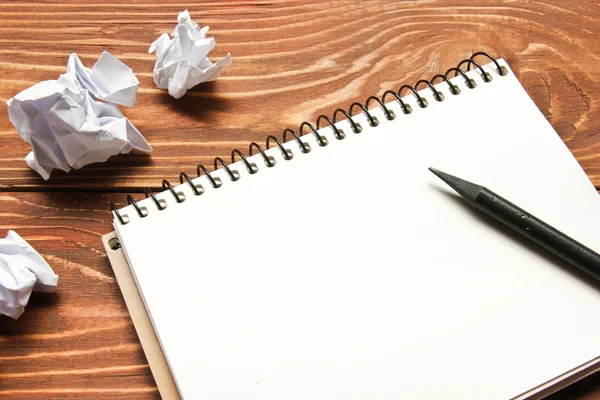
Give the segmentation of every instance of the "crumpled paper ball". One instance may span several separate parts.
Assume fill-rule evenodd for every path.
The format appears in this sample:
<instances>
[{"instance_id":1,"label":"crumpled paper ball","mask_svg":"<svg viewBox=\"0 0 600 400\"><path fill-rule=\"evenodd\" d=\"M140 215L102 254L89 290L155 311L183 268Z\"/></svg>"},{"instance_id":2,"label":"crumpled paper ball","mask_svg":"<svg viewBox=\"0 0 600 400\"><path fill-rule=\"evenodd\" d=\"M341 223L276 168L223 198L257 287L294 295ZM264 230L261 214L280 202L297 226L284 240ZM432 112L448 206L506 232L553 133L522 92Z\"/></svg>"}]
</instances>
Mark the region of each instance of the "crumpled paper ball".
<instances>
[{"instance_id":1,"label":"crumpled paper ball","mask_svg":"<svg viewBox=\"0 0 600 400\"><path fill-rule=\"evenodd\" d=\"M130 106L134 104L139 83L131 69L108 52L104 52L91 70L86 68L74 52L70 55L67 66L67 71L56 80L43 81L21 92L7 102L9 118L22 138L32 146L32 150L25 159L28 165L47 180L55 167L67 172L72 168L78 169L88 164L105 161L111 156L122 153L127 153L133 149L149 152L153 150L141 134L122 113L116 104Z\"/></svg>"},{"instance_id":2,"label":"crumpled paper ball","mask_svg":"<svg viewBox=\"0 0 600 400\"><path fill-rule=\"evenodd\" d=\"M216 80L223 68L231 64L231 57L230 53L213 64L206 55L217 45L214 39L205 37L210 27L200 28L191 18L189 12L186 10L178 14L178 23L172 34L172 40L167 33L161 35L149 48L149 53L155 52L157 58L153 72L154 82L158 88L167 89L170 95L177 99L182 97L189 89L203 82Z\"/></svg>"},{"instance_id":3,"label":"crumpled paper ball","mask_svg":"<svg viewBox=\"0 0 600 400\"><path fill-rule=\"evenodd\" d=\"M24 311L24 308L28 303L32 291L45 292L51 292L55 290L58 281L58 277L42 257L23 239L15 231L9 231L7 237L0 240L0 315L6 315L14 319L18 319Z\"/></svg>"}]
</instances>

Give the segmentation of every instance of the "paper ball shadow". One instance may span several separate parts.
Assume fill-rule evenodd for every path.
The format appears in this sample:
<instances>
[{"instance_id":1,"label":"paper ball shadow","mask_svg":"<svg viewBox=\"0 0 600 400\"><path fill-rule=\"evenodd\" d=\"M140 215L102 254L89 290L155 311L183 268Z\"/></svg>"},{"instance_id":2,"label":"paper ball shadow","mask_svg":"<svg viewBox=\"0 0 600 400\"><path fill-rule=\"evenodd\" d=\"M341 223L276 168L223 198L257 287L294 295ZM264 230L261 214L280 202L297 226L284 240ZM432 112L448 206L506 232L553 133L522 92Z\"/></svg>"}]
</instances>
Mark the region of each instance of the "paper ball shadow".
<instances>
[{"instance_id":1,"label":"paper ball shadow","mask_svg":"<svg viewBox=\"0 0 600 400\"><path fill-rule=\"evenodd\" d=\"M0 315L0 337L8 337L12 335L16 335L30 333L39 333L44 319L48 319L47 314L51 314L55 312L60 302L60 295L59 291L50 293L33 292L23 314L16 320L4 315ZM54 316L49 317L54 319Z\"/></svg>"},{"instance_id":2,"label":"paper ball shadow","mask_svg":"<svg viewBox=\"0 0 600 400\"><path fill-rule=\"evenodd\" d=\"M219 91L216 88L218 85L217 81L211 81L202 83L191 89L189 89L185 95L178 99L173 98L166 89L159 97L161 103L171 108L173 112L179 113L199 119L205 119L207 113L224 110L227 106L228 100L222 98L212 94Z\"/></svg>"},{"instance_id":3,"label":"paper ball shadow","mask_svg":"<svg viewBox=\"0 0 600 400\"><path fill-rule=\"evenodd\" d=\"M43 191L64 191L67 186L70 190L75 184L86 191L96 191L103 192L120 186L127 187L127 178L137 174L131 168L151 166L153 164L152 157L152 153L147 153L132 149L131 153L114 155L104 162L95 163L87 165L79 169L72 169L68 172L55 169L48 180L44 181L36 171L30 169L26 172L32 179L34 185L43 187ZM113 184L107 186L109 182Z\"/></svg>"},{"instance_id":4,"label":"paper ball shadow","mask_svg":"<svg viewBox=\"0 0 600 400\"><path fill-rule=\"evenodd\" d=\"M28 304L25 308L25 313L27 313L27 310L39 309L51 307L56 307L60 300L60 291L56 291L51 293L33 292L31 295Z\"/></svg>"}]
</instances>

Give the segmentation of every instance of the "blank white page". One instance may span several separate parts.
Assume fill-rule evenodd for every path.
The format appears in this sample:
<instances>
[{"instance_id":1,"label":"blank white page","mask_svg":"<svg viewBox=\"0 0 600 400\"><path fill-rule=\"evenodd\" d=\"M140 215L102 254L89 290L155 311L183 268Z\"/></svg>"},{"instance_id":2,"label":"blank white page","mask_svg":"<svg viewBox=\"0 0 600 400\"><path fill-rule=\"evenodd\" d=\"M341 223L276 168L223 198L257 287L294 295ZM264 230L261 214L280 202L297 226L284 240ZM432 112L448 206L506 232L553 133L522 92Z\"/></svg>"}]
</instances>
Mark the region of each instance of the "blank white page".
<instances>
[{"instance_id":1,"label":"blank white page","mask_svg":"<svg viewBox=\"0 0 600 400\"><path fill-rule=\"evenodd\" d=\"M415 111L405 116L396 102L388 105L398 118L388 122L380 110L372 110L381 124L370 128L364 115L356 116L364 131L355 135L346 121L339 124L348 137L336 141L331 128L321 130L330 144L320 148L311 132L302 138L313 150L303 155L295 139L285 144L295 157L286 161L277 147L268 151L278 164L268 169L260 154L250 159L260 170L251 176L240 161L232 166L241 176L233 183L223 169L216 172L223 186L214 189L204 176L193 181L203 186L204 194L195 197L188 183L175 187L187 197L179 204L168 190L158 195L169 207L160 212L150 198L139 202L149 214L140 219L131 205L120 210L131 222L115 226L180 392L185 399L254 399L258 400L331 399L509 399L600 355L600 289L597 285L475 211L426 169L430 166L486 186L593 249L600 250L600 197L570 152L511 73L501 77L492 63L484 67L494 79L486 84L477 70L468 73L478 86L469 90L460 76L452 80L462 91L452 96L445 82L436 86L446 98L437 103L428 89L420 92L430 104L421 109L412 96L405 99Z\"/></svg>"}]
</instances>

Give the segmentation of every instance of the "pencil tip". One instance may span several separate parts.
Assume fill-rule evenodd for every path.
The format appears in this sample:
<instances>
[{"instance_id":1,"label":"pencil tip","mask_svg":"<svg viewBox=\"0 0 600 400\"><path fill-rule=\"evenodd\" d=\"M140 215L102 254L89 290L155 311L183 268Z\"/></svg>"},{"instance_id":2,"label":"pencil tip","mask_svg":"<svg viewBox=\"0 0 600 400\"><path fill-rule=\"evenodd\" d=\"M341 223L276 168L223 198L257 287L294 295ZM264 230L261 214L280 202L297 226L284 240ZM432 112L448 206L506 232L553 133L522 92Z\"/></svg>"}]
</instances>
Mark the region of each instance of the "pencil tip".
<instances>
[{"instance_id":1,"label":"pencil tip","mask_svg":"<svg viewBox=\"0 0 600 400\"><path fill-rule=\"evenodd\" d=\"M440 173L442 172L437 169L432 167L429 167L428 169L437 176L441 178Z\"/></svg>"},{"instance_id":2,"label":"pencil tip","mask_svg":"<svg viewBox=\"0 0 600 400\"><path fill-rule=\"evenodd\" d=\"M429 170L447 184L459 194L467 199L471 201L475 201L479 193L483 188L481 186L443 172L433 167L429 167Z\"/></svg>"}]
</instances>

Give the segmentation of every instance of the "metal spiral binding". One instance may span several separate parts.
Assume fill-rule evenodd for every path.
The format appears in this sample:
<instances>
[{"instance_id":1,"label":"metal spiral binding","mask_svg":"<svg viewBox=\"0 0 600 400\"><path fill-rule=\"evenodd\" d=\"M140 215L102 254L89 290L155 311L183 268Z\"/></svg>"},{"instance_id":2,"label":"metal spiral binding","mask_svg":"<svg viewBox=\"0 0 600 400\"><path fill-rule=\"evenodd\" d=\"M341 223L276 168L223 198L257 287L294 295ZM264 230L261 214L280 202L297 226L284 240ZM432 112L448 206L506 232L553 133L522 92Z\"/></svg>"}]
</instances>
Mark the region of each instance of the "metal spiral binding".
<instances>
[{"instance_id":1,"label":"metal spiral binding","mask_svg":"<svg viewBox=\"0 0 600 400\"><path fill-rule=\"evenodd\" d=\"M464 59L454 68L448 69L445 74L437 74L430 80L419 80L414 86L404 85L396 92L392 90L385 91L380 100L377 96L371 96L366 100L365 105L355 102L351 104L348 113L343 109L339 108L334 111L332 119L325 115L321 115L317 118L316 127L308 122L303 122L299 128L299 134L289 128L283 131L282 141L272 135L267 137L265 146L268 151L271 147L272 141L280 149L285 160L293 159L293 153L282 145L287 142L290 134L297 141L301 152L306 153L311 151L310 146L301 140L302 135L313 133L319 146L327 146L327 139L318 133L323 121L331 126L336 139L341 140L345 138L343 131L336 126L340 114L348 121L353 132L358 133L362 132L362 128L359 123L353 120L353 111L358 109L364 113L370 126L374 127L379 125L379 121L368 111L369 105L375 102L382 110L387 120L394 120L397 116L385 106L387 96L393 96L400 105L403 114L409 114L413 112L412 108L402 100L403 93L407 90L413 93L420 108L428 107L428 101L420 96L418 91L425 86L431 90L436 101L440 102L444 100L443 94L437 91L434 86L437 80L446 82L452 95L460 95L460 89L450 81L449 77L455 77L460 75L464 78L466 86L470 89L477 87L475 81L469 78L461 68L466 64L466 72L470 71L473 66L478 69L484 82L490 82L493 78L474 59L479 56L488 58L494 63L499 74L503 76L509 72L492 57L484 52L476 52L468 59ZM252 142L247 150L250 157L255 149L262 156L267 167L275 167L275 160L267 155L264 149L257 142ZM258 168L250 162L240 150L234 149L231 154L231 164L235 163L237 155L252 175L258 172ZM213 165L213 172L220 167L225 169L231 181L235 183L239 178L221 157L215 157ZM204 165L197 165L197 176L200 177L202 172L206 175L213 188L219 188L222 184L218 178L214 178L211 173ZM185 172L180 172L180 184L188 183L196 196L202 195L204 191L199 188ZM166 178L162 183L162 189L170 191L178 204L185 201L185 197L178 193ZM139 206L131 195L127 195L127 203L132 206L141 218L148 216L147 210ZM146 187L144 191L146 199L150 196L160 211L166 209L166 205L159 200L150 188ZM120 223L124 225L128 223L123 218L114 203L110 202L111 210L116 216Z\"/></svg>"}]
</instances>

